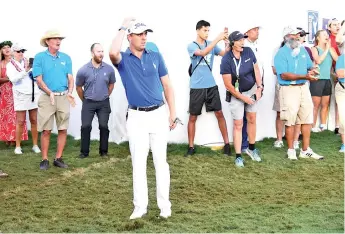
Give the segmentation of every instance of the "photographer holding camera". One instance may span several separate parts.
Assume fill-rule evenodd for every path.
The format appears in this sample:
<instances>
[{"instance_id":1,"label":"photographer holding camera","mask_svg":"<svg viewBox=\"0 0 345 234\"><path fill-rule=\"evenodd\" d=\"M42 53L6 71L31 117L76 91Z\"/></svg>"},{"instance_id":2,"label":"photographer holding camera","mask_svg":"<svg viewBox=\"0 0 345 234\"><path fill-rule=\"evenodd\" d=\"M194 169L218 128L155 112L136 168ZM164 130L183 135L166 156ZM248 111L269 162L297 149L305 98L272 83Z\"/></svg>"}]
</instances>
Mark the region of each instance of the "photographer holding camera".
<instances>
[{"instance_id":1,"label":"photographer holding camera","mask_svg":"<svg viewBox=\"0 0 345 234\"><path fill-rule=\"evenodd\" d=\"M14 152L16 154L22 154L21 143L23 131L26 124L26 111L29 111L29 117L31 125L31 129L33 144L32 150L36 153L40 153L41 152L38 146L37 118L37 100L38 88L36 82L32 78L31 71L32 65L24 56L25 48L18 44L14 44L12 47L13 55L13 59L8 63L6 67L7 71L7 75L12 83L13 84L12 88L13 92L14 109L16 112L16 146Z\"/></svg>"},{"instance_id":2,"label":"photographer holding camera","mask_svg":"<svg viewBox=\"0 0 345 234\"><path fill-rule=\"evenodd\" d=\"M247 47L244 47L244 39L248 37L238 31L234 31L229 35L230 46L230 50L222 59L220 69L220 74L222 74L224 84L227 90L226 101L230 103L230 108L232 116L234 120L233 138L236 155L235 165L239 167L244 167L244 161L241 155L241 147L242 137L243 119L244 111L246 111L246 116L248 124L249 149L247 151L252 160L260 162L261 160L259 152L255 147L256 129L256 115L257 107L256 103L261 97L263 88L261 75L257 60L251 48Z\"/></svg>"}]
</instances>

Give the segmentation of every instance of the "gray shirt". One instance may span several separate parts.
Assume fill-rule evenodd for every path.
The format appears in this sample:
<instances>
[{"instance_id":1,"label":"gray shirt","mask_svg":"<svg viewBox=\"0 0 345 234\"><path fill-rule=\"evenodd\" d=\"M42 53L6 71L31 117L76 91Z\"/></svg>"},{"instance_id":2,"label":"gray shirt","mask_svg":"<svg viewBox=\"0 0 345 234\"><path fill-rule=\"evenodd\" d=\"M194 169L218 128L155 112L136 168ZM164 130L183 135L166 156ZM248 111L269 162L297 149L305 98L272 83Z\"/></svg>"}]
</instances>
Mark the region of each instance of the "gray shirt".
<instances>
[{"instance_id":1,"label":"gray shirt","mask_svg":"<svg viewBox=\"0 0 345 234\"><path fill-rule=\"evenodd\" d=\"M116 81L115 72L112 66L104 62L103 61L99 68L94 67L91 61L86 64L78 70L76 77L76 86L84 86L84 98L95 101L102 101L109 98L108 89L109 84L114 84Z\"/></svg>"}]
</instances>

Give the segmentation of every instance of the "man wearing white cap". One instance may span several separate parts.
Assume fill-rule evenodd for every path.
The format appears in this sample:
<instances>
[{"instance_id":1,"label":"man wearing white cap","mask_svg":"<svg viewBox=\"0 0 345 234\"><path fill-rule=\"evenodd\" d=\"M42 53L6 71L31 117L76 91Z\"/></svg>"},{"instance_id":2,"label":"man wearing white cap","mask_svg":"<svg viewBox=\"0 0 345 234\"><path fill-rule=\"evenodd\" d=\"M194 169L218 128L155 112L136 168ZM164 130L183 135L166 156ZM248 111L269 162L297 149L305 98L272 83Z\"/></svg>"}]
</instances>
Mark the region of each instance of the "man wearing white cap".
<instances>
[{"instance_id":1,"label":"man wearing white cap","mask_svg":"<svg viewBox=\"0 0 345 234\"><path fill-rule=\"evenodd\" d=\"M313 122L313 104L307 81L314 81L318 79L314 77L316 72L313 68L313 64L306 50L301 45L299 39L299 32L301 31L296 28L286 27L283 34L287 35L285 44L279 50L275 56L274 61L274 65L280 87L279 91L280 111L280 117L282 121L285 121L285 135L287 140L288 148L287 155L290 160L297 160L296 152L293 145L294 126L300 123L303 137L303 143L299 158L306 158L323 159L323 157L315 153L310 147L310 136L311 126Z\"/></svg>"},{"instance_id":2,"label":"man wearing white cap","mask_svg":"<svg viewBox=\"0 0 345 234\"><path fill-rule=\"evenodd\" d=\"M36 78L39 88L43 91L38 101L38 131L42 132L41 135L41 142L42 160L40 164L40 170L47 170L49 167L48 154L51 132L54 125L54 115L56 120L56 126L58 131L57 146L57 150L53 165L62 168L67 168L68 166L63 162L62 157L63 151L66 143L67 135L67 129L69 124L70 108L70 103L73 107L75 104L72 94L74 86L74 81L72 73L72 62L70 57L66 54L59 51L61 42L65 37L61 35L58 31L50 30L52 31L47 31L40 41L41 46L49 48L47 50L39 53L35 56L33 66L33 77Z\"/></svg>"},{"instance_id":3,"label":"man wearing white cap","mask_svg":"<svg viewBox=\"0 0 345 234\"><path fill-rule=\"evenodd\" d=\"M148 193L146 169L147 159L150 147L151 147L156 174L157 198L157 203L160 210L160 217L167 218L171 216L171 204L169 200L170 178L169 166L167 162L167 144L169 129L174 129L178 120L176 117L175 108L174 94L162 55L158 52L146 49L147 32L153 32L147 25L142 22L133 22L135 18L129 17L124 20L117 34L112 43L109 55L113 64L119 71L129 104L128 108L127 131L129 142L132 161L133 173L133 178L134 210L129 219L135 219L140 218L147 213L148 199ZM129 47L125 52L121 52L121 45L128 29L127 38L129 42ZM162 89L168 105L170 116L168 117L165 103L163 99Z\"/></svg>"},{"instance_id":4,"label":"man wearing white cap","mask_svg":"<svg viewBox=\"0 0 345 234\"><path fill-rule=\"evenodd\" d=\"M257 25L253 25L245 29L246 30L244 35L248 36L247 37L244 41L244 46L247 47L251 48L257 60L257 63L259 67L261 78L262 76L262 92L264 87L263 81L264 75L263 61L260 54L259 49L258 51L257 41L259 37L259 31L261 27ZM248 137L247 128L247 124L246 113L245 111L243 119L242 138L242 148L241 150L249 155L248 147L249 147Z\"/></svg>"},{"instance_id":5,"label":"man wearing white cap","mask_svg":"<svg viewBox=\"0 0 345 234\"><path fill-rule=\"evenodd\" d=\"M280 118L280 107L279 92L280 86L278 80L275 87L275 94L273 106L273 111L277 111L276 120L276 133L277 139L274 143L274 147L279 148L283 147L284 146L282 138L283 138L283 131L284 123ZM282 33L283 40L280 46L277 48L275 50L272 57L272 63L271 61L272 69L275 76L276 74L277 76L276 71L274 64L274 58L277 53L281 47L283 47L289 40L291 32L292 33L296 33L296 30L301 38L299 40L302 45L303 43L303 38L306 36L302 33L304 32L301 28L290 26L288 26L283 29L283 35ZM301 129L301 125L300 124L296 124L294 128L294 135L293 148L295 149L299 149L299 138ZM308 54L310 53L306 50ZM311 55L309 57L312 59Z\"/></svg>"}]
</instances>

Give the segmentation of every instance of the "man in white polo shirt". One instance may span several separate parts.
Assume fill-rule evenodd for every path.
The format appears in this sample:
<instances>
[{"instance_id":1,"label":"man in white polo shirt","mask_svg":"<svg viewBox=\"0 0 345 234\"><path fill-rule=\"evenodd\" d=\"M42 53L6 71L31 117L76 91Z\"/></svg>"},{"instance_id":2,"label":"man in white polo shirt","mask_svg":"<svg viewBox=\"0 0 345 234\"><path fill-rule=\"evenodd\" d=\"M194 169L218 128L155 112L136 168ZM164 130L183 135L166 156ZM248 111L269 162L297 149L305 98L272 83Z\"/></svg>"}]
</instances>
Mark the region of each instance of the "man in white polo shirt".
<instances>
[{"instance_id":1,"label":"man in white polo shirt","mask_svg":"<svg viewBox=\"0 0 345 234\"><path fill-rule=\"evenodd\" d=\"M247 47L251 48L257 60L257 61L260 71L261 76L263 81L264 71L263 65L263 61L260 54L258 50L257 41L259 37L259 30L262 28L256 24L252 24L246 28L245 29L245 35L248 36L245 40L244 42L244 46ZM248 139L247 128L247 124L246 113L244 113L243 121L242 136L242 146L241 150L250 156L249 153L248 149L249 145ZM262 86L263 88L263 83L262 81Z\"/></svg>"}]
</instances>

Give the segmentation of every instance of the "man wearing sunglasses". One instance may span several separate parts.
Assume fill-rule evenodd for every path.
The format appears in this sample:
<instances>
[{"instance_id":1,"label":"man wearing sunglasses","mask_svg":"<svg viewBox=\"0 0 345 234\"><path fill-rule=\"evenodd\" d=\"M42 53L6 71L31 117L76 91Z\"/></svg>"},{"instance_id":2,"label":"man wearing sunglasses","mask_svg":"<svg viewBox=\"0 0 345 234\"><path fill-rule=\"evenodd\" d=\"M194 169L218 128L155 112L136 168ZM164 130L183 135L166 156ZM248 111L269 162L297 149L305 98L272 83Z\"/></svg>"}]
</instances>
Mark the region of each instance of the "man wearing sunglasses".
<instances>
[{"instance_id":1,"label":"man wearing sunglasses","mask_svg":"<svg viewBox=\"0 0 345 234\"><path fill-rule=\"evenodd\" d=\"M280 87L279 91L280 111L280 119L285 122L285 135L287 140L288 148L287 155L290 160L297 160L296 151L293 144L294 126L297 124L301 124L302 135L303 135L302 149L299 156L301 158L306 158L323 159L323 157L315 153L310 147L310 138L311 126L313 122L313 104L307 81L316 81L315 75L317 74L313 68L313 64L305 49L301 48L299 37L300 30L296 29L293 27L286 27L286 31L290 28L288 37L284 46L280 48L274 58L274 65Z\"/></svg>"}]
</instances>

